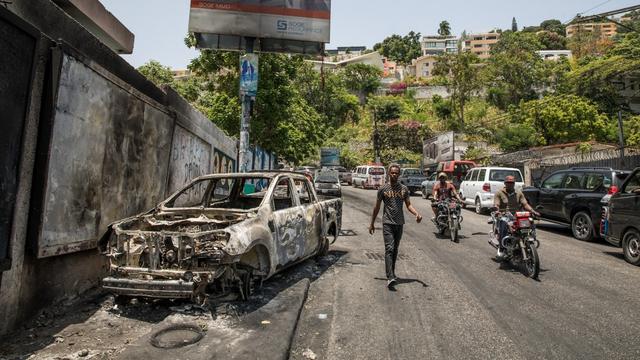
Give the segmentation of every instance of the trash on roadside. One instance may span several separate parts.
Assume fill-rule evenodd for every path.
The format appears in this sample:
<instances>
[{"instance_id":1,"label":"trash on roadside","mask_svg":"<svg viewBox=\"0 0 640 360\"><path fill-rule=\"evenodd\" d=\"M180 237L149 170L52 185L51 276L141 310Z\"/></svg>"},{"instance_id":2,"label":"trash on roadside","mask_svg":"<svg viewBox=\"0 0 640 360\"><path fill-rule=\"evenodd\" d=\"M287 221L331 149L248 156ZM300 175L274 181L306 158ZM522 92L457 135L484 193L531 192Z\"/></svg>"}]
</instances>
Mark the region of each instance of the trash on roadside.
<instances>
[{"instance_id":1,"label":"trash on roadside","mask_svg":"<svg viewBox=\"0 0 640 360\"><path fill-rule=\"evenodd\" d=\"M305 359L308 359L313 360L317 359L317 355L310 349L306 349L302 354Z\"/></svg>"},{"instance_id":2,"label":"trash on roadside","mask_svg":"<svg viewBox=\"0 0 640 360\"><path fill-rule=\"evenodd\" d=\"M264 325L270 324L272 323L268 320L264 320L260 323Z\"/></svg>"},{"instance_id":3,"label":"trash on roadside","mask_svg":"<svg viewBox=\"0 0 640 360\"><path fill-rule=\"evenodd\" d=\"M89 350L85 349L81 350L78 354L79 357L85 357L89 355Z\"/></svg>"},{"instance_id":4,"label":"trash on roadside","mask_svg":"<svg viewBox=\"0 0 640 360\"><path fill-rule=\"evenodd\" d=\"M322 320L328 319L326 318L328 317L327 314L318 314L318 318Z\"/></svg>"}]
</instances>

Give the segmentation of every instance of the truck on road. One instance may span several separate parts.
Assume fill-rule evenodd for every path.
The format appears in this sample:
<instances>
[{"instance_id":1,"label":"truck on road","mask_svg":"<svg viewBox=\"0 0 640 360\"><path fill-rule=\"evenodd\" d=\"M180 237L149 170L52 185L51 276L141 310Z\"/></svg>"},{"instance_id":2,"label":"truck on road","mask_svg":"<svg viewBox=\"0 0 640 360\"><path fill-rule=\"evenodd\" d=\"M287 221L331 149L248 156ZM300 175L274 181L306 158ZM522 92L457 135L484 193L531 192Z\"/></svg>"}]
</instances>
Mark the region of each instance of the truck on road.
<instances>
[{"instance_id":1,"label":"truck on road","mask_svg":"<svg viewBox=\"0 0 640 360\"><path fill-rule=\"evenodd\" d=\"M104 288L118 295L164 298L188 298L201 303L211 294L221 295L236 290L244 300L251 294L254 282L267 279L283 269L309 258L326 254L330 243L336 240L341 228L342 199L319 200L312 184L303 174L279 171L267 172L216 174L199 177L148 212L112 223L100 241L100 249L109 262L109 274L102 282Z\"/></svg>"}]
</instances>

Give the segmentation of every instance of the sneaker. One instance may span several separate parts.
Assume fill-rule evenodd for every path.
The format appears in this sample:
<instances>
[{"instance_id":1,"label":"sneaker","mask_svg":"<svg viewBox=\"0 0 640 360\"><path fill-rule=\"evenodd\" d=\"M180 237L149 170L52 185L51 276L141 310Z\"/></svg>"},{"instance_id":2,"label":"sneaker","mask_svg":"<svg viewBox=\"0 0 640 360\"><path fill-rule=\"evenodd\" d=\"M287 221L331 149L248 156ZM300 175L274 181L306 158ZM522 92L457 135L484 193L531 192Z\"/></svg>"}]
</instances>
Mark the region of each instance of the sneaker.
<instances>
[{"instance_id":1,"label":"sneaker","mask_svg":"<svg viewBox=\"0 0 640 360\"><path fill-rule=\"evenodd\" d=\"M387 284L387 288L390 290L394 291L395 290L395 286L397 282L396 278L395 278L388 280Z\"/></svg>"}]
</instances>

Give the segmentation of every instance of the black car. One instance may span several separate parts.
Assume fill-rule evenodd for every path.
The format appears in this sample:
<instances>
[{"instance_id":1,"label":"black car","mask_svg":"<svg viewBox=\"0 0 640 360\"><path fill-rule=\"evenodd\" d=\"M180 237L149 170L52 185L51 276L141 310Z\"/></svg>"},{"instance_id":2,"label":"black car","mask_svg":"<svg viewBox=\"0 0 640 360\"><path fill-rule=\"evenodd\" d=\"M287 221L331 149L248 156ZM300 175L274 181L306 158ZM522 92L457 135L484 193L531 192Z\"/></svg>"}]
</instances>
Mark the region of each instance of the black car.
<instances>
[{"instance_id":1,"label":"black car","mask_svg":"<svg viewBox=\"0 0 640 360\"><path fill-rule=\"evenodd\" d=\"M540 186L523 188L523 192L531 206L541 213L542 218L549 221L570 225L575 238L585 241L592 241L599 233L599 228L602 209L601 199L613 186L620 187L630 172L617 170L609 168L595 168L576 167L565 170L556 171L542 181Z\"/></svg>"},{"instance_id":2,"label":"black car","mask_svg":"<svg viewBox=\"0 0 640 360\"><path fill-rule=\"evenodd\" d=\"M608 202L608 209L606 217L607 226L605 232L605 239L610 243L616 246L622 247L626 261L634 265L640 266L640 168L636 168L634 172L627 179L618 192L611 196Z\"/></svg>"}]
</instances>

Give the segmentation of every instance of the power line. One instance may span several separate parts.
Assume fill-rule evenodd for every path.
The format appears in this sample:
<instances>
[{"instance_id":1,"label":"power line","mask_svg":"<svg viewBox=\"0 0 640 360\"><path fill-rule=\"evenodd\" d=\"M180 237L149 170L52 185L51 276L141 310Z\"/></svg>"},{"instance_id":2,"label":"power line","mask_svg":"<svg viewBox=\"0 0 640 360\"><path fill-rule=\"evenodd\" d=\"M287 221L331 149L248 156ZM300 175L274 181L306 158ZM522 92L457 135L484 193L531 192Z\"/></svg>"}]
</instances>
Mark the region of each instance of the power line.
<instances>
[{"instance_id":1,"label":"power line","mask_svg":"<svg viewBox=\"0 0 640 360\"><path fill-rule=\"evenodd\" d=\"M612 1L613 0L608 0L601 3L587 10L580 13L579 14L581 15L585 13L589 12L598 8Z\"/></svg>"}]
</instances>

